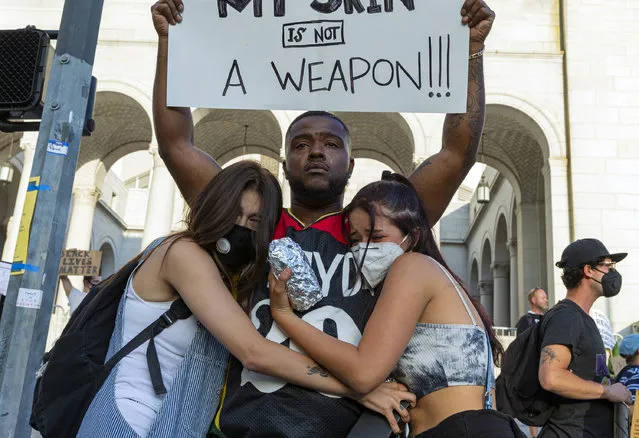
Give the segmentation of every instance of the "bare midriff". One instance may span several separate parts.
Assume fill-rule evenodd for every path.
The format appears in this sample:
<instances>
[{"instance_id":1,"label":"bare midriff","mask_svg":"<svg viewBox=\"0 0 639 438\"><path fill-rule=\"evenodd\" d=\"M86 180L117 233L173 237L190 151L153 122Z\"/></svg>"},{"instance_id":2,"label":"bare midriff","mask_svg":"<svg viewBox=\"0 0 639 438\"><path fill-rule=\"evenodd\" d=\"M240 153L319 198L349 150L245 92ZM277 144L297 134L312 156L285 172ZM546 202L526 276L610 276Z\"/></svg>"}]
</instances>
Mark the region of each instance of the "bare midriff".
<instances>
[{"instance_id":1,"label":"bare midriff","mask_svg":"<svg viewBox=\"0 0 639 438\"><path fill-rule=\"evenodd\" d=\"M447 418L458 413L471 410L479 410L484 409L484 403L485 387L475 386L455 386L442 389L427 395L418 400L416 407L410 411L411 419L410 428L411 436L418 434L433 428Z\"/></svg>"}]
</instances>

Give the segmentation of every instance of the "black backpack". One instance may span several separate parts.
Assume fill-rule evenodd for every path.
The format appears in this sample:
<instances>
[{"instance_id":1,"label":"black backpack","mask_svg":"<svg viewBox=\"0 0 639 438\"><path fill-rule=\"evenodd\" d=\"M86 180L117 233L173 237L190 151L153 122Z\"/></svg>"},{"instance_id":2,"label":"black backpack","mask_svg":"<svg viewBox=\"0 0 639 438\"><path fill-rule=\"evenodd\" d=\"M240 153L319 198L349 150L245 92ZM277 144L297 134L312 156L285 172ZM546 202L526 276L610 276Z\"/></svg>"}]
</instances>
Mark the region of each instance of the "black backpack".
<instances>
[{"instance_id":1,"label":"black backpack","mask_svg":"<svg viewBox=\"0 0 639 438\"><path fill-rule=\"evenodd\" d=\"M496 380L496 404L497 410L518 419L523 423L530 426L541 426L545 424L553 413L555 406L552 402L552 395L541 387L538 377L540 354L540 348L543 336L542 321L527 329L517 337L509 346L503 356L500 374Z\"/></svg>"},{"instance_id":2,"label":"black backpack","mask_svg":"<svg viewBox=\"0 0 639 438\"><path fill-rule=\"evenodd\" d=\"M181 298L176 300L167 311L124 346L105 363L106 356L113 331L118 308L129 277L143 260L143 256L132 260L120 271L93 288L72 315L70 320L52 349L44 355L41 368L36 375L36 379L30 423L45 438L71 437L76 436L85 414L93 399L113 368L120 360L145 342L149 340L146 356L154 389L158 395L166 392L162 380L160 368L153 338L176 321L187 318L192 314Z\"/></svg>"}]
</instances>

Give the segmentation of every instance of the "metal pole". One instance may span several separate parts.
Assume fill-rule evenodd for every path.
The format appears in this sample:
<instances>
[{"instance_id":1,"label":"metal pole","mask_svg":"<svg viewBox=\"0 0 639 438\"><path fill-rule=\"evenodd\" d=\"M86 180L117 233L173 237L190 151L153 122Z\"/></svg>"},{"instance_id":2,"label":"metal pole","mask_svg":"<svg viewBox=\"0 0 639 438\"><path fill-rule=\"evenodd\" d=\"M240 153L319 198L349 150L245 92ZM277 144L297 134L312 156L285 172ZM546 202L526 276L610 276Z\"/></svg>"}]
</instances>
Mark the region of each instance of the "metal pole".
<instances>
[{"instance_id":1,"label":"metal pole","mask_svg":"<svg viewBox=\"0 0 639 438\"><path fill-rule=\"evenodd\" d=\"M103 5L103 0L65 0L60 28L34 159L31 177L40 177L39 182L30 184L29 191L37 194L28 240L27 258L18 265L15 259L0 325L0 430L3 437L29 438L31 431L29 421L36 372L39 367L45 347L58 275L59 262L65 233L76 166L90 91L93 66ZM25 220L30 218L27 212L21 223L22 236Z\"/></svg>"}]
</instances>

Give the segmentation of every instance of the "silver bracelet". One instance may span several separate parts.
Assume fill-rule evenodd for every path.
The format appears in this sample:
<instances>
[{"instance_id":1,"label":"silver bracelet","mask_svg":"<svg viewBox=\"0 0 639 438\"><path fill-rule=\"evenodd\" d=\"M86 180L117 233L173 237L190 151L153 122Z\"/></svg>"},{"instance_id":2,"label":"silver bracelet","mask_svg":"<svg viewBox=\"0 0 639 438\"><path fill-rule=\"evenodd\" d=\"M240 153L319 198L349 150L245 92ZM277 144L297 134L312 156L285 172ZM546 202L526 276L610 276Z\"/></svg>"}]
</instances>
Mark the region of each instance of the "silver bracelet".
<instances>
[{"instance_id":1,"label":"silver bracelet","mask_svg":"<svg viewBox=\"0 0 639 438\"><path fill-rule=\"evenodd\" d=\"M484 52L485 49L481 49L480 51L474 53L469 56L469 60L473 60L479 58L483 56Z\"/></svg>"}]
</instances>

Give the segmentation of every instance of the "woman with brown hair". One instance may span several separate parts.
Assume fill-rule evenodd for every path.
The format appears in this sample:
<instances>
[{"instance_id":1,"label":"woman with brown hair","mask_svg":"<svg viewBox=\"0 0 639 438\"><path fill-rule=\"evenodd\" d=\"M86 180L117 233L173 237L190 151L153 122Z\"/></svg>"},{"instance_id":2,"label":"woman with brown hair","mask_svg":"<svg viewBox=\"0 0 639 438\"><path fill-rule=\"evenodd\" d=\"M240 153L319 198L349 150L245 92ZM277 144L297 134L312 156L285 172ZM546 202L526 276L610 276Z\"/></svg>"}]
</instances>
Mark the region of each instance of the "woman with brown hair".
<instances>
[{"instance_id":1,"label":"woman with brown hair","mask_svg":"<svg viewBox=\"0 0 639 438\"><path fill-rule=\"evenodd\" d=\"M139 258L136 268L130 276L118 312L107 359L170 308L174 301L181 298L194 315L175 322L153 339L130 353L117 364L91 403L78 433L79 437L114 436L121 437L205 437L220 399L230 352L249 369L281 378L289 382L325 392L357 399L370 408L382 410L412 396L402 391L390 392L388 386L368 396L362 397L325 372L310 372L319 368L314 361L281 345L268 341L259 334L243 310L253 289L265 274L268 245L282 208L281 193L277 180L257 163L240 162L220 172L191 205L186 231L155 241ZM154 376L149 350L155 352L160 371ZM229 291L237 290L236 299Z\"/></svg>"},{"instance_id":2,"label":"woman with brown hair","mask_svg":"<svg viewBox=\"0 0 639 438\"><path fill-rule=\"evenodd\" d=\"M523 437L512 419L492 409L493 362L498 363L503 349L495 335L490 318L481 305L469 295L459 280L446 264L434 240L424 206L410 182L402 176L385 172L382 181L369 184L359 191L345 211L352 253L361 274L360 280L371 293L379 294L379 298L358 346L343 342L325 334L297 316L290 307L284 284L291 274L286 269L277 281L272 274L270 279L271 311L276 322L297 344L329 371L356 390L366 392L391 376L408 387L417 397L417 404L411 411L410 433L420 438L479 437L504 438Z\"/></svg>"}]
</instances>

